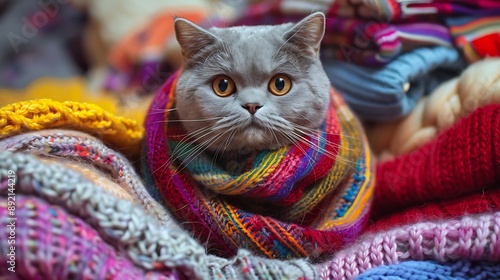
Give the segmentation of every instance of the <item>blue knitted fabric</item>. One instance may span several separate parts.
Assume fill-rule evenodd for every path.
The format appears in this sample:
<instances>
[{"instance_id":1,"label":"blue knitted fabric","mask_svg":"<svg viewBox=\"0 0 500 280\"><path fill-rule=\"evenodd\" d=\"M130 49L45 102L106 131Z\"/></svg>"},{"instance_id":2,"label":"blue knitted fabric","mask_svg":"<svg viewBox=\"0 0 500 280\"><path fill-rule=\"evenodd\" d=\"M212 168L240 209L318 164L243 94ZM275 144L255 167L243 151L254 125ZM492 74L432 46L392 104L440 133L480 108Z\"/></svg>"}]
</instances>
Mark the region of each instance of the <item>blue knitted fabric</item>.
<instances>
[{"instance_id":1,"label":"blue knitted fabric","mask_svg":"<svg viewBox=\"0 0 500 280\"><path fill-rule=\"evenodd\" d=\"M463 280L467 279L476 280L487 280L500 279L500 264L462 260L443 264L432 261L408 261L393 265L381 266L370 269L357 277L356 280L423 280L428 279L451 280Z\"/></svg>"},{"instance_id":2,"label":"blue knitted fabric","mask_svg":"<svg viewBox=\"0 0 500 280\"><path fill-rule=\"evenodd\" d=\"M359 117L365 120L378 122L395 120L410 113L422 96L431 92L442 82L458 75L467 65L456 49L445 47L433 47L431 48L419 48L400 56L382 68L369 68L341 61L331 60L326 60L322 62L325 70L331 82L343 95L346 101ZM411 83L409 89L406 93L404 89L407 82Z\"/></svg>"}]
</instances>

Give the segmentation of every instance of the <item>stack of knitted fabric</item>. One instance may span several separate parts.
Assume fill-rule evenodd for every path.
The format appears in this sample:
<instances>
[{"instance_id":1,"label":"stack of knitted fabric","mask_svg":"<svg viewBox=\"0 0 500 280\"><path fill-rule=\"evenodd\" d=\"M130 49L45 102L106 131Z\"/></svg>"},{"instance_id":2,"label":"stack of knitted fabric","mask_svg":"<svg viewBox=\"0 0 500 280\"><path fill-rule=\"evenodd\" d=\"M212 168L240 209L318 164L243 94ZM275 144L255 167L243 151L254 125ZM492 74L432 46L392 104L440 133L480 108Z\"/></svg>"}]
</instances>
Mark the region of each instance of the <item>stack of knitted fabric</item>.
<instances>
[{"instance_id":1,"label":"stack of knitted fabric","mask_svg":"<svg viewBox=\"0 0 500 280\"><path fill-rule=\"evenodd\" d=\"M72 102L60 103L44 100L14 103L0 109L0 215L3 222L0 233L15 238L15 269L17 277L29 279L66 279L78 277L121 279L351 279L377 279L392 275L405 279L411 276L463 278L473 275L478 279L495 279L499 277L500 247L500 213L496 212L500 204L498 192L500 167L500 106L487 106L479 109L444 132L439 138L414 152L377 166L378 173L372 218L374 223L364 228L365 233L355 240L344 244L344 249L335 247L333 254L314 264L309 257L285 261L260 257L241 249L230 258L221 258L207 253L206 249L186 231L179 229L168 212L151 197L129 161L118 150L129 154L142 138L142 129L129 120L114 116L93 105ZM5 237L0 243L2 261L8 264L10 245ZM8 277L14 275L6 264L0 271L0 275ZM15 194L15 211L7 198ZM7 225L12 222L16 217L14 234ZM342 229L342 223L334 226Z\"/></svg>"},{"instance_id":2,"label":"stack of knitted fabric","mask_svg":"<svg viewBox=\"0 0 500 280\"><path fill-rule=\"evenodd\" d=\"M13 170L21 183L16 185L16 276L26 279L65 279L83 277L94 279L315 279L352 279L358 276L386 275L389 270L401 272L411 270L411 263L399 263L407 259L434 260L441 262L419 262L418 266L425 267L427 271L411 272L439 277L458 275L473 275L480 279L495 279L500 275L498 267L486 262L500 262L500 242L497 237L500 233L500 214L486 214L438 223L420 223L366 236L346 250L342 250L325 263L315 265L303 259L288 261L273 260L252 256L249 252L241 250L232 259L224 259L206 254L205 249L185 232L163 225L136 204L121 199L101 189L79 173L56 162L43 162L33 155L20 153L0 152L0 177L2 198L0 204L0 215L3 221L9 221L10 216L6 200L8 174L3 170ZM4 238L0 244L1 252L8 252L9 246ZM1 276L13 276L4 265L0 271ZM7 226L2 226L0 231L3 236L10 235ZM0 258L5 264L10 258L3 253ZM390 265L389 269L382 265Z\"/></svg>"},{"instance_id":3,"label":"stack of knitted fabric","mask_svg":"<svg viewBox=\"0 0 500 280\"><path fill-rule=\"evenodd\" d=\"M414 110L410 114L395 122L383 123L373 123L365 126L368 138L373 151L377 156L379 160L385 160L405 154L415 150L422 145L433 140L441 133L450 127L460 119L470 114L480 107L490 104L500 104L500 58L487 58L472 64L459 76L441 84L430 94L419 100Z\"/></svg>"},{"instance_id":4,"label":"stack of knitted fabric","mask_svg":"<svg viewBox=\"0 0 500 280\"><path fill-rule=\"evenodd\" d=\"M309 0L297 1L288 0L256 1L241 1L248 4L235 19L229 19L214 17L201 24L207 27L217 26L275 24L297 21L314 11L322 11L327 15L326 32L322 45L321 54L324 67L332 83L343 95L349 105L362 120L381 122L393 121L409 114L422 97L430 93L441 83L459 75L468 64L478 61L485 57L500 56L500 3L496 1L438 1L407 1L385 0L353 1L342 0L321 2ZM137 30L128 39L124 39L112 53L111 65L127 65L141 59L140 51L142 47L129 41L142 43L141 39L146 33L150 37L156 37L155 34L163 34L162 51L167 63L179 66L180 51L167 37L172 32L170 27L154 23L160 20L167 21L171 18L166 13L151 21L149 25ZM140 77L147 77L147 83L154 83L165 71L155 74L142 68ZM146 67L157 65L165 61L159 58L150 60ZM134 70L130 67L122 67L121 72ZM117 54L129 53L129 58L121 54L119 61ZM134 83L130 80L121 83Z\"/></svg>"},{"instance_id":5,"label":"stack of knitted fabric","mask_svg":"<svg viewBox=\"0 0 500 280\"><path fill-rule=\"evenodd\" d=\"M158 215L143 203L131 201L149 201L143 185L130 170L130 162L114 159L122 156L105 149L103 142L85 133L65 130L45 130L40 133L22 133L25 129L13 130L10 122L1 126L2 136L0 158L0 215L5 224L0 229L5 236L11 234L7 224L15 217L16 276L29 279L66 279L75 277L121 279L351 279L384 279L389 276L405 279L412 277L479 279L495 279L500 277L499 266L494 264L500 262L500 213L491 210L500 206L497 199L488 199L481 204L491 209L477 207L479 214L403 225L390 219L379 219L378 223L390 221L397 226L385 231L373 230L320 264L314 264L305 259L282 261L258 257L242 249L233 258L225 259L211 255L186 232L178 229L169 218L168 212ZM473 159L482 159L477 168L490 174L498 174L500 150L497 144L500 136L499 106L490 106L478 110L444 134L451 138L465 132L485 134L476 144L466 140L460 158L464 163L460 170L466 170ZM423 196L425 192L404 190L383 185L378 194L394 195L395 206L407 202L416 194ZM457 159L442 153L435 156L431 153L428 160L432 162L440 158L440 165L433 165L446 175L452 171L442 167ZM16 208L13 217L7 201L9 194L9 178L15 178ZM85 162L109 171L95 178L82 171ZM458 181L468 174L457 172L432 185L442 189L446 181L454 177ZM23 108L40 117L36 109L41 103L25 103ZM442 142L429 143L429 149L446 150ZM9 252L10 245L5 238L0 242L1 252ZM478 144L486 151L476 157L470 153ZM467 192L463 184L455 184L454 193ZM7 266L2 266L0 276L13 276ZM103 132L102 127L87 132L111 135L112 129ZM415 181L422 174L409 172L408 179ZM443 204L441 217L445 217L451 208ZM375 210L388 203L375 199ZM392 171L385 166L378 166L382 173ZM10 260L6 253L0 258L5 264ZM120 139L133 141L132 133ZM70 161L70 157L78 157L86 161ZM476 125L479 120L486 125L480 128ZM96 168L90 170L92 174L99 174ZM400 162L409 162L409 158L403 158ZM491 152L490 161L484 156ZM80 106L73 105L77 113ZM116 123L116 119L111 118L107 120ZM487 170L487 165L497 169ZM0 110L3 118L6 111ZM123 146L115 142L117 148Z\"/></svg>"},{"instance_id":6,"label":"stack of knitted fabric","mask_svg":"<svg viewBox=\"0 0 500 280\"><path fill-rule=\"evenodd\" d=\"M500 279L500 105L486 105L497 102L493 81L480 101L466 108L468 114L459 114L427 142L389 160L375 165L356 119L338 94L332 89L332 102L327 119L313 141L324 149L316 151L307 145L287 147L275 152L264 152L245 159L246 169L240 175L229 172L205 155L196 158L181 168L170 157L174 151L190 151L193 145L180 141L184 134L178 122L165 122L176 117L174 107L175 75L159 91L147 117L146 132L139 123L109 113L92 104L43 100L12 103L0 109L0 232L1 261L0 278L49 279L374 279ZM422 96L443 81L458 74L469 63L487 55L498 55L496 30L482 27L498 26L498 3L492 0L409 4L405 1L384 0L323 2L310 6L311 2L280 0L251 6L236 23L276 23L296 19L318 7L328 13L327 33L324 43L324 64L333 82L355 109L363 108L360 116L374 120L389 120L407 114ZM476 91L459 80L460 103ZM364 76L360 94L352 83L352 75ZM135 171L141 157L142 179ZM493 65L488 81L498 78Z\"/></svg>"},{"instance_id":7,"label":"stack of knitted fabric","mask_svg":"<svg viewBox=\"0 0 500 280\"><path fill-rule=\"evenodd\" d=\"M322 47L322 59L324 67L332 83L344 96L347 102L360 118L371 121L388 121L395 120L410 113L419 99L428 94L442 82L459 75L467 64L489 56L499 56L500 28L500 3L496 1L438 1L407 1L385 0L353 1L328 1L324 2L308 1L274 0L250 5L241 16L230 24L241 25L275 24L298 20L313 11L322 11L327 15L326 32Z\"/></svg>"}]
</instances>

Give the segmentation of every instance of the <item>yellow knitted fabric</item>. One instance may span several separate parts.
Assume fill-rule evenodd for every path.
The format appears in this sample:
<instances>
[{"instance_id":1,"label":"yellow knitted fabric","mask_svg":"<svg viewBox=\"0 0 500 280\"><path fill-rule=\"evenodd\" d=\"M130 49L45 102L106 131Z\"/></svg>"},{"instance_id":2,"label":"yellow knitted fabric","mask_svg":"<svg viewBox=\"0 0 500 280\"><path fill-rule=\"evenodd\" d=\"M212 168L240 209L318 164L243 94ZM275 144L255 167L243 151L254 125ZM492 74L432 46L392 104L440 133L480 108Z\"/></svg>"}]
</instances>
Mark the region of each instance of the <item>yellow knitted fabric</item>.
<instances>
[{"instance_id":1,"label":"yellow knitted fabric","mask_svg":"<svg viewBox=\"0 0 500 280\"><path fill-rule=\"evenodd\" d=\"M45 129L61 128L78 130L84 132L89 133L108 143L113 147L123 152L137 154L140 152L140 142L143 136L143 129L141 125L135 121L114 115L92 104L68 101L63 102L59 102L48 99L38 99L40 100L23 101L7 105L0 109L0 139L28 131L33 131Z\"/></svg>"},{"instance_id":2,"label":"yellow knitted fabric","mask_svg":"<svg viewBox=\"0 0 500 280\"><path fill-rule=\"evenodd\" d=\"M38 79L29 84L26 88L20 89L0 88L0 107L16 102L40 99L49 99L60 102L71 101L91 103L97 105L108 112L132 119L142 124L148 110L152 97L136 100L127 104L122 104L117 96L101 90L94 90L90 88L88 83L83 77L59 78L49 78L47 77Z\"/></svg>"},{"instance_id":3,"label":"yellow knitted fabric","mask_svg":"<svg viewBox=\"0 0 500 280\"><path fill-rule=\"evenodd\" d=\"M111 113L117 113L124 116L134 118L128 115L125 115L120 112L119 104L118 100L111 95L100 91L91 91L88 87L88 82L82 77L60 78L55 78L43 77L32 82L24 88L20 89L0 88L0 107L17 102L39 99L49 99L60 102L69 101L86 102L98 105L102 108Z\"/></svg>"}]
</instances>

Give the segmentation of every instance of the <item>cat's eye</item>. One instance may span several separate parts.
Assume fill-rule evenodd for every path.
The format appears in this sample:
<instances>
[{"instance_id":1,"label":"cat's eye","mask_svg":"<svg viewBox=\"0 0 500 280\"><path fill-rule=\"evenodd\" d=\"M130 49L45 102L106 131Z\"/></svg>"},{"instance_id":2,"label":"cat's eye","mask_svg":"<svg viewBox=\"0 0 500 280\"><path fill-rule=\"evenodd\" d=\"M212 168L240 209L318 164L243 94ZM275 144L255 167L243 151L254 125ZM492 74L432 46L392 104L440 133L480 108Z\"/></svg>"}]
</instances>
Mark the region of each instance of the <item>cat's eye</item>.
<instances>
[{"instance_id":1,"label":"cat's eye","mask_svg":"<svg viewBox=\"0 0 500 280\"><path fill-rule=\"evenodd\" d=\"M290 90L292 85L291 79L287 76L283 74L280 74L276 75L271 79L269 83L268 88L271 93L275 95L280 96L287 94Z\"/></svg>"},{"instance_id":2,"label":"cat's eye","mask_svg":"<svg viewBox=\"0 0 500 280\"><path fill-rule=\"evenodd\" d=\"M212 88L215 93L216 94L221 97L225 97L229 96L235 92L236 88L235 84L233 80L227 76L223 75L222 75L215 78L212 83Z\"/></svg>"}]
</instances>

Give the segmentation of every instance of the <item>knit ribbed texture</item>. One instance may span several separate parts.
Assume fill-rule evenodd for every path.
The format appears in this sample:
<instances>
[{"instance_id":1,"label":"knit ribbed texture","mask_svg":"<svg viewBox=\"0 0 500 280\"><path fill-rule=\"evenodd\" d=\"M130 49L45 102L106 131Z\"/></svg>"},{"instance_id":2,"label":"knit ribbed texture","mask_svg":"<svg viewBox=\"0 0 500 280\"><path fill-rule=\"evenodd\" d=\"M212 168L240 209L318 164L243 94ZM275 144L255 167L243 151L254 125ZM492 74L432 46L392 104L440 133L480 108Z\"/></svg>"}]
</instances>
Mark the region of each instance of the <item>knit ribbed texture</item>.
<instances>
[{"instance_id":1,"label":"knit ribbed texture","mask_svg":"<svg viewBox=\"0 0 500 280\"><path fill-rule=\"evenodd\" d=\"M7 105L0 109L0 139L5 137L14 135L29 131L36 131L44 129L59 128L73 129L87 132L100 137L100 139L121 151L134 154L138 152L143 134L143 128L136 122L132 120L110 114L94 104L73 102L69 101L63 102L58 102L47 99L40 99L15 103Z\"/></svg>"},{"instance_id":2,"label":"knit ribbed texture","mask_svg":"<svg viewBox=\"0 0 500 280\"><path fill-rule=\"evenodd\" d=\"M36 132L25 133L0 140L0 150L4 150L12 152L28 152L34 154L43 155L50 159L54 159L54 156L61 158L62 163L68 160L73 162L67 167L75 168L79 171L92 167L101 170L106 171L106 176L111 180L119 184L122 190L111 190L111 192L120 193L124 191L138 204L142 205L145 209L163 223L167 223L172 224L170 216L164 208L155 200L148 193L141 179L136 173L133 166L130 163L123 155L109 148L100 140L88 134L80 132L67 130L44 130ZM88 173L93 174L89 176L97 177L91 171L82 171L83 174ZM87 178L95 182L99 178L89 178L86 174ZM109 185L103 187L109 189L114 186ZM104 173L98 172L99 176Z\"/></svg>"},{"instance_id":3,"label":"knit ribbed texture","mask_svg":"<svg viewBox=\"0 0 500 280\"><path fill-rule=\"evenodd\" d=\"M393 213L414 206L421 206L428 202L437 201L438 204L447 200L457 198L462 198L470 194L476 194L476 201L483 199L481 194L493 187L500 185L500 125L500 105L490 105L478 109L469 116L462 119L449 129L440 134L435 141L430 142L412 153L399 157L392 161L385 162L377 165L377 180L373 213L374 218ZM498 206L498 194L484 199L489 199ZM447 211L436 207L436 211Z\"/></svg>"},{"instance_id":4,"label":"knit ribbed texture","mask_svg":"<svg viewBox=\"0 0 500 280\"><path fill-rule=\"evenodd\" d=\"M273 151L264 151L250 157L244 166L251 167L240 174L233 175L224 169L224 164L214 164L210 154L203 154L192 159L178 172L178 162L172 162L169 157L185 134L180 122L176 120L176 111L172 109L174 105L176 75L174 75L157 95L150 109L146 123L147 136L144 157L144 177L153 179L150 189L154 197L160 197L183 225L217 254L227 256L235 253L238 248L246 248L255 253L270 258L286 259L308 256L313 258L331 254L357 237L366 220L372 193L372 175L370 155L359 124L339 95L331 89L331 103L324 124L310 140L322 148L318 150L300 143ZM185 150L194 149L194 144L183 143ZM259 206L255 212L252 206Z\"/></svg>"},{"instance_id":5,"label":"knit ribbed texture","mask_svg":"<svg viewBox=\"0 0 500 280\"><path fill-rule=\"evenodd\" d=\"M455 219L437 223L429 222L400 227L373 235L364 235L360 241L335 255L333 259L320 266L322 279L352 279L371 268L383 265L396 264L406 260L434 260L440 262L446 262L456 260L468 260L477 261L500 262L500 211L493 214L485 214L478 216L467 216L460 219Z\"/></svg>"},{"instance_id":6,"label":"knit ribbed texture","mask_svg":"<svg viewBox=\"0 0 500 280\"><path fill-rule=\"evenodd\" d=\"M366 230L370 232L375 232L395 227L406 224L410 224L425 221L432 221L453 218L471 214L491 213L500 209L500 183L496 186L486 187L480 191L468 195L464 195L456 198L448 199L440 199L435 201L431 201L406 209L395 210L390 214L379 219L373 219L371 224Z\"/></svg>"},{"instance_id":7,"label":"knit ribbed texture","mask_svg":"<svg viewBox=\"0 0 500 280\"><path fill-rule=\"evenodd\" d=\"M500 265L494 263L469 261L465 260L457 260L459 261L450 262L443 264L432 261L408 261L393 265L382 266L371 269L357 277L356 280L407 280L430 279L455 280L483 280L500 279Z\"/></svg>"},{"instance_id":8,"label":"knit ribbed texture","mask_svg":"<svg viewBox=\"0 0 500 280\"><path fill-rule=\"evenodd\" d=\"M16 206L16 247L17 271L26 279L69 279L80 277L99 279L110 276L106 279L162 279L166 276L177 277L184 279L317 279L319 276L313 266L303 260L287 261L268 260L253 256L241 250L236 257L229 260L207 255L204 248L183 231L160 225L156 219L134 204L120 199L100 189L80 174L57 163L43 163L32 155L20 153L0 152L0 219L4 224L9 216L7 209L7 181L14 176L7 171L12 170L16 177L15 191L18 202ZM3 238L0 247L1 251L6 253L8 244ZM2 265L0 275L13 276ZM0 233L6 237L8 229L3 223ZM2 254L0 260L5 263L6 254Z\"/></svg>"}]
</instances>

